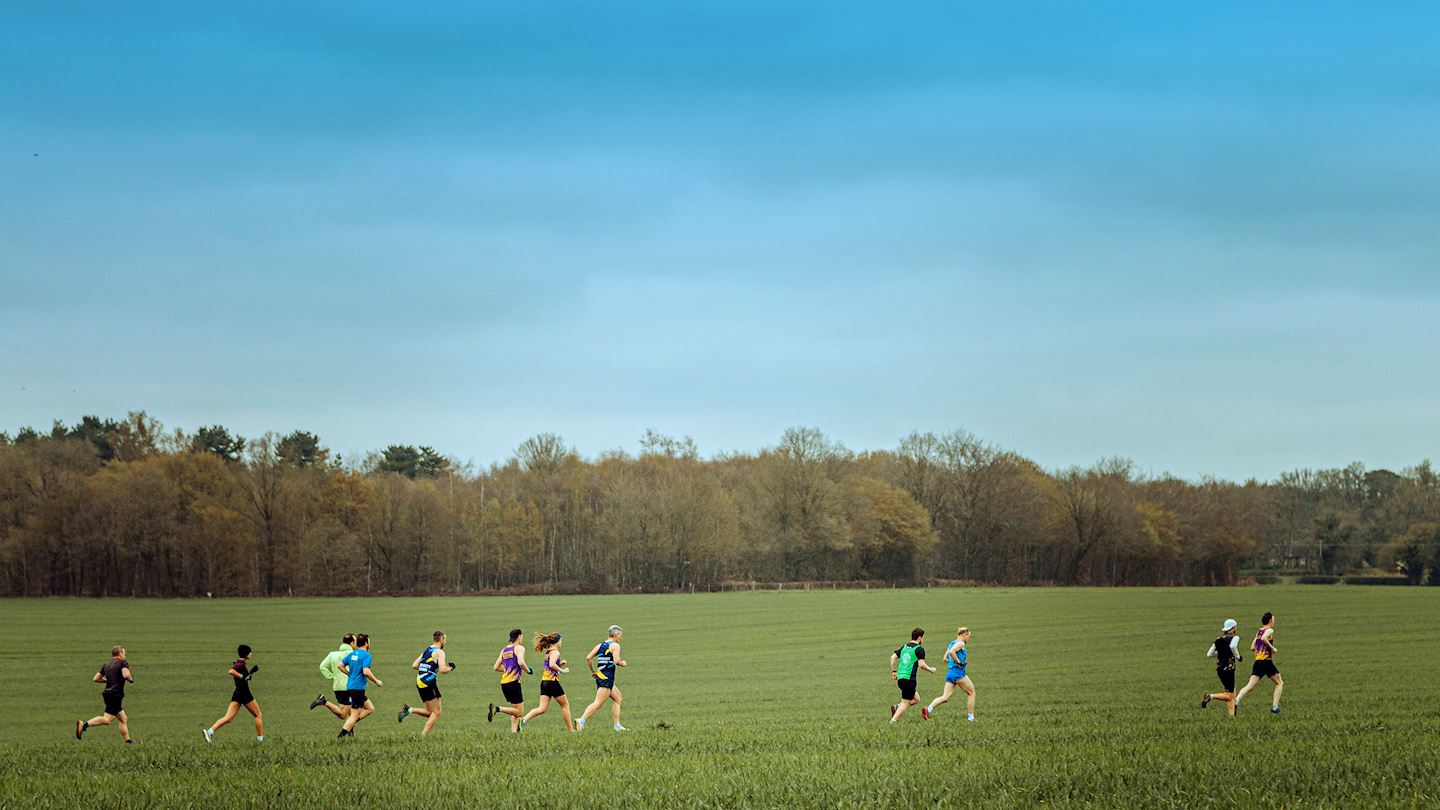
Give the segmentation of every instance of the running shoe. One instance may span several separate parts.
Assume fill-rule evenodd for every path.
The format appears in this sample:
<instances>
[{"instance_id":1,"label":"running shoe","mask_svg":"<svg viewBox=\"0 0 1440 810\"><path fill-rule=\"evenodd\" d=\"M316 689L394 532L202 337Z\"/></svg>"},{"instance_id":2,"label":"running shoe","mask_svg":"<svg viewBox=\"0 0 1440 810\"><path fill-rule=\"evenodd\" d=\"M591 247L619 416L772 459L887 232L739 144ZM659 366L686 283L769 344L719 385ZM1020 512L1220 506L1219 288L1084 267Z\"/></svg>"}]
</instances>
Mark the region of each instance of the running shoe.
<instances>
[{"instance_id":1,"label":"running shoe","mask_svg":"<svg viewBox=\"0 0 1440 810\"><path fill-rule=\"evenodd\" d=\"M487 717L487 722L493 722L493 718L496 710L495 704L491 703L488 704Z\"/></svg>"},{"instance_id":2,"label":"running shoe","mask_svg":"<svg viewBox=\"0 0 1440 810\"><path fill-rule=\"evenodd\" d=\"M629 730L622 725L617 723L613 725L613 730L617 732L624 732Z\"/></svg>"},{"instance_id":3,"label":"running shoe","mask_svg":"<svg viewBox=\"0 0 1440 810\"><path fill-rule=\"evenodd\" d=\"M1209 702L1212 700L1212 694L1208 693L1204 693L1200 706L1203 709L1207 707Z\"/></svg>"},{"instance_id":4,"label":"running shoe","mask_svg":"<svg viewBox=\"0 0 1440 810\"><path fill-rule=\"evenodd\" d=\"M314 709L325 705L327 701L323 693L316 697L316 699L309 705L309 709L313 710Z\"/></svg>"},{"instance_id":5,"label":"running shoe","mask_svg":"<svg viewBox=\"0 0 1440 810\"><path fill-rule=\"evenodd\" d=\"M921 712L922 719L927 720L930 718L930 710L927 705L926 707L922 707Z\"/></svg>"},{"instance_id":6,"label":"running shoe","mask_svg":"<svg viewBox=\"0 0 1440 810\"><path fill-rule=\"evenodd\" d=\"M578 732L584 730L586 723L585 719L581 718L576 720L576 731Z\"/></svg>"},{"instance_id":7,"label":"running shoe","mask_svg":"<svg viewBox=\"0 0 1440 810\"><path fill-rule=\"evenodd\" d=\"M400 722L410 715L411 709L408 704L402 704L402 707L398 714L397 722Z\"/></svg>"},{"instance_id":8,"label":"running shoe","mask_svg":"<svg viewBox=\"0 0 1440 810\"><path fill-rule=\"evenodd\" d=\"M88 727L88 721L76 719L75 735L77 740L81 739L84 732Z\"/></svg>"},{"instance_id":9,"label":"running shoe","mask_svg":"<svg viewBox=\"0 0 1440 810\"><path fill-rule=\"evenodd\" d=\"M893 718L898 707L898 705L893 705L890 707L889 718Z\"/></svg>"},{"instance_id":10,"label":"running shoe","mask_svg":"<svg viewBox=\"0 0 1440 810\"><path fill-rule=\"evenodd\" d=\"M207 743L213 742L214 731L210 728L206 728L201 730L204 738Z\"/></svg>"},{"instance_id":11,"label":"running shoe","mask_svg":"<svg viewBox=\"0 0 1440 810\"><path fill-rule=\"evenodd\" d=\"M1281 709L1277 706L1272 706L1271 710L1272 714L1281 714Z\"/></svg>"}]
</instances>

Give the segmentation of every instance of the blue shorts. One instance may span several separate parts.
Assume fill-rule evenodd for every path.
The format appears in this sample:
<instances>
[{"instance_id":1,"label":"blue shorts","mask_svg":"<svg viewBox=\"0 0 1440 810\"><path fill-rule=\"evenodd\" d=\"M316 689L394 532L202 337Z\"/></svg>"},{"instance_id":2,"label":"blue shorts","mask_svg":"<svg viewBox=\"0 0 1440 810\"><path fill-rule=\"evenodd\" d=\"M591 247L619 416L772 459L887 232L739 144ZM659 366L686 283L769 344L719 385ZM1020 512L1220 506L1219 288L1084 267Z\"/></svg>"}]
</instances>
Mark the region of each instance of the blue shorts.
<instances>
[{"instance_id":1,"label":"blue shorts","mask_svg":"<svg viewBox=\"0 0 1440 810\"><path fill-rule=\"evenodd\" d=\"M965 670L961 670L957 673L953 671L948 672L945 679L946 683L955 684L967 677Z\"/></svg>"},{"instance_id":2,"label":"blue shorts","mask_svg":"<svg viewBox=\"0 0 1440 810\"><path fill-rule=\"evenodd\" d=\"M595 677L595 681L597 689L613 689L615 684L614 677L608 678Z\"/></svg>"}]
</instances>

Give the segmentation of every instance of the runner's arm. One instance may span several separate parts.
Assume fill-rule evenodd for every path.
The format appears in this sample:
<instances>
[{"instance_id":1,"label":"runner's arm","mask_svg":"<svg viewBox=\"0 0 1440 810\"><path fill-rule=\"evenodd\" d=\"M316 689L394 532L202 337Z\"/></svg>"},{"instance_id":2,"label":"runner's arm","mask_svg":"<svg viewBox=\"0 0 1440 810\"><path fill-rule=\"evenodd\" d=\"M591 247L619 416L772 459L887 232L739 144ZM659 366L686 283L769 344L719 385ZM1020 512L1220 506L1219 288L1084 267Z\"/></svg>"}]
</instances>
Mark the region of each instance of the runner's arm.
<instances>
[{"instance_id":1,"label":"runner's arm","mask_svg":"<svg viewBox=\"0 0 1440 810\"><path fill-rule=\"evenodd\" d=\"M1206 657L1213 657L1217 655L1217 651L1216 646L1213 641L1207 650Z\"/></svg>"},{"instance_id":2,"label":"runner's arm","mask_svg":"<svg viewBox=\"0 0 1440 810\"><path fill-rule=\"evenodd\" d=\"M611 645L613 650L612 656L618 666L623 667L628 667L628 662L620 658L620 652L621 648L619 643L615 643Z\"/></svg>"},{"instance_id":3,"label":"runner's arm","mask_svg":"<svg viewBox=\"0 0 1440 810\"><path fill-rule=\"evenodd\" d=\"M897 668L898 664L898 654L892 652L892 656L890 658L890 664L892 671L892 679L898 679L898 672Z\"/></svg>"},{"instance_id":4,"label":"runner's arm","mask_svg":"<svg viewBox=\"0 0 1440 810\"><path fill-rule=\"evenodd\" d=\"M349 668L343 660L336 665L336 668L339 672L348 676L350 672Z\"/></svg>"},{"instance_id":5,"label":"runner's arm","mask_svg":"<svg viewBox=\"0 0 1440 810\"><path fill-rule=\"evenodd\" d=\"M333 680L336 675L335 663L328 654L322 661L319 666L320 675L328 679Z\"/></svg>"},{"instance_id":6,"label":"runner's arm","mask_svg":"<svg viewBox=\"0 0 1440 810\"><path fill-rule=\"evenodd\" d=\"M533 674L533 672L525 661L524 647L516 647L516 655L517 665L528 674Z\"/></svg>"},{"instance_id":7,"label":"runner's arm","mask_svg":"<svg viewBox=\"0 0 1440 810\"><path fill-rule=\"evenodd\" d=\"M492 668L496 672L503 672L502 659L503 661L503 654L498 656Z\"/></svg>"},{"instance_id":8,"label":"runner's arm","mask_svg":"<svg viewBox=\"0 0 1440 810\"><path fill-rule=\"evenodd\" d=\"M246 676L240 673L232 667L228 670L228 674L232 677L237 678L245 678Z\"/></svg>"},{"instance_id":9,"label":"runner's arm","mask_svg":"<svg viewBox=\"0 0 1440 810\"><path fill-rule=\"evenodd\" d=\"M1239 639L1237 635L1231 639L1231 648L1234 659L1238 662L1242 660L1239 648Z\"/></svg>"},{"instance_id":10,"label":"runner's arm","mask_svg":"<svg viewBox=\"0 0 1440 810\"><path fill-rule=\"evenodd\" d=\"M586 662L593 676L596 675L597 671L595 665L595 660L599 651L599 645L597 644L588 654L586 658Z\"/></svg>"},{"instance_id":11,"label":"runner's arm","mask_svg":"<svg viewBox=\"0 0 1440 810\"><path fill-rule=\"evenodd\" d=\"M132 683L134 682L133 674L128 666L123 668L121 672L122 676L127 682Z\"/></svg>"},{"instance_id":12,"label":"runner's arm","mask_svg":"<svg viewBox=\"0 0 1440 810\"><path fill-rule=\"evenodd\" d=\"M922 651L917 657L917 663L922 669L935 674L937 670L926 662Z\"/></svg>"},{"instance_id":13,"label":"runner's arm","mask_svg":"<svg viewBox=\"0 0 1440 810\"><path fill-rule=\"evenodd\" d=\"M92 675L92 683L104 683L105 679L103 673L98 670L93 677Z\"/></svg>"},{"instance_id":14,"label":"runner's arm","mask_svg":"<svg viewBox=\"0 0 1440 810\"><path fill-rule=\"evenodd\" d=\"M421 658L418 655L417 658L413 661L411 666L412 670L416 670L418 671Z\"/></svg>"},{"instance_id":15,"label":"runner's arm","mask_svg":"<svg viewBox=\"0 0 1440 810\"><path fill-rule=\"evenodd\" d=\"M364 676L374 683L378 687L383 687L383 682L373 675L373 674L369 667L365 667L362 671Z\"/></svg>"},{"instance_id":16,"label":"runner's arm","mask_svg":"<svg viewBox=\"0 0 1440 810\"><path fill-rule=\"evenodd\" d=\"M437 670L442 673L448 673L454 670L454 666L448 663L444 650L437 650L435 655L437 663Z\"/></svg>"}]
</instances>

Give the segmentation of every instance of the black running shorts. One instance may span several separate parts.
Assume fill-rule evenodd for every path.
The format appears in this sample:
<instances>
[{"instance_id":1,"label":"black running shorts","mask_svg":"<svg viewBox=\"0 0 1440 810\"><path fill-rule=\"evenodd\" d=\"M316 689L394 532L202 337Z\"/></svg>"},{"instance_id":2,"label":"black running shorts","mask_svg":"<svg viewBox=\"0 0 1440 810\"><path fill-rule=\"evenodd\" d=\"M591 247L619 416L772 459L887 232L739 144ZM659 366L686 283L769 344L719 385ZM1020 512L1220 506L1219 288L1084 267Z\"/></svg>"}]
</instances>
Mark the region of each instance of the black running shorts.
<instances>
[{"instance_id":1,"label":"black running shorts","mask_svg":"<svg viewBox=\"0 0 1440 810\"><path fill-rule=\"evenodd\" d=\"M354 708L363 709L367 700L366 690L348 690L349 705Z\"/></svg>"},{"instance_id":2,"label":"black running shorts","mask_svg":"<svg viewBox=\"0 0 1440 810\"><path fill-rule=\"evenodd\" d=\"M1253 661L1251 677L1258 677L1265 678L1275 676L1279 674L1273 660L1267 659Z\"/></svg>"},{"instance_id":3,"label":"black running shorts","mask_svg":"<svg viewBox=\"0 0 1440 810\"><path fill-rule=\"evenodd\" d=\"M440 699L442 696L437 684L432 685L422 686L417 687L421 703L433 700Z\"/></svg>"},{"instance_id":4,"label":"black running shorts","mask_svg":"<svg viewBox=\"0 0 1440 810\"><path fill-rule=\"evenodd\" d=\"M900 689L902 700L911 700L915 699L917 688L917 679L911 678L909 679L901 679L897 680L897 684Z\"/></svg>"},{"instance_id":5,"label":"black running shorts","mask_svg":"<svg viewBox=\"0 0 1440 810\"><path fill-rule=\"evenodd\" d=\"M104 713L113 716L118 716L123 710L123 695L119 695L106 693L102 693L102 698L104 702Z\"/></svg>"},{"instance_id":6,"label":"black running shorts","mask_svg":"<svg viewBox=\"0 0 1440 810\"><path fill-rule=\"evenodd\" d=\"M540 685L540 695L553 698L557 698L564 695L565 693L558 680L541 680Z\"/></svg>"},{"instance_id":7,"label":"black running shorts","mask_svg":"<svg viewBox=\"0 0 1440 810\"><path fill-rule=\"evenodd\" d=\"M1217 669L1217 676L1224 688L1224 692L1235 692L1235 671L1232 667L1228 669Z\"/></svg>"},{"instance_id":8,"label":"black running shorts","mask_svg":"<svg viewBox=\"0 0 1440 810\"><path fill-rule=\"evenodd\" d=\"M501 689L506 701L511 704L521 704L524 702L522 685L518 680L500 684Z\"/></svg>"}]
</instances>

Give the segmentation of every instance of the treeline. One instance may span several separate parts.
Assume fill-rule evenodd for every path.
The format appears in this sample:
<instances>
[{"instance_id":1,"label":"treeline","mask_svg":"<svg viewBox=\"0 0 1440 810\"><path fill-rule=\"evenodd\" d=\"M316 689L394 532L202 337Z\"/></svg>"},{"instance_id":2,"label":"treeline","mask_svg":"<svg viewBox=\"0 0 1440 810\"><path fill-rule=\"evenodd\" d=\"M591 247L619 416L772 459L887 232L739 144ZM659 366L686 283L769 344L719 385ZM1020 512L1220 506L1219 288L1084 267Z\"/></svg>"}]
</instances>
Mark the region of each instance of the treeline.
<instances>
[{"instance_id":1,"label":"treeline","mask_svg":"<svg viewBox=\"0 0 1440 810\"><path fill-rule=\"evenodd\" d=\"M86 416L76 424L0 435L0 595L174 595L448 593L506 590L573 591L712 589L734 581L863 580L908 583L940 579L1009 584L1230 584L1250 570L1402 572L1414 582L1440 582L1440 485L1428 461L1398 473L1359 467L1290 473L1268 483L1145 477L1124 459L1053 471L964 433L909 435L893 450L852 453L813 428L788 429L773 448L701 459L692 440L646 433L636 454L616 452L585 460L555 434L524 441L504 463L473 471L429 447L394 445L360 460L341 461L304 430L247 440L218 425L169 433L142 411L119 421Z\"/></svg>"}]
</instances>

